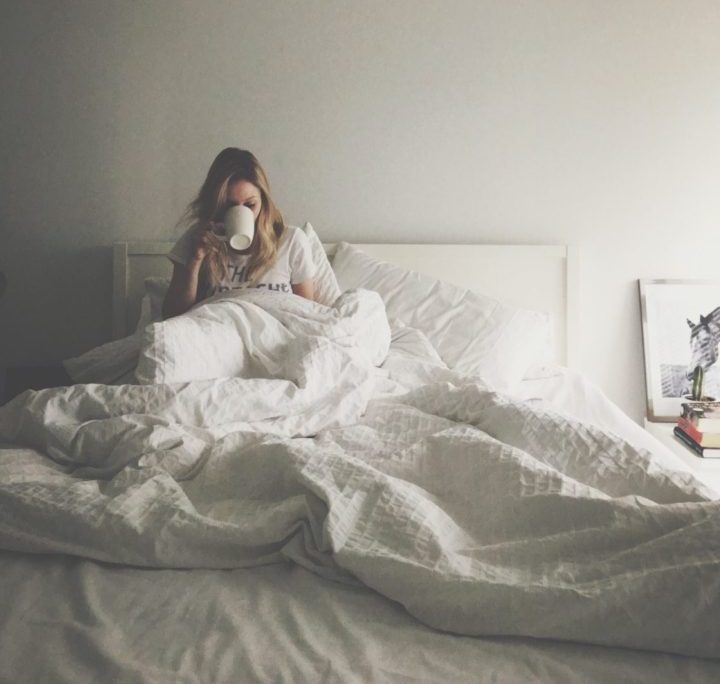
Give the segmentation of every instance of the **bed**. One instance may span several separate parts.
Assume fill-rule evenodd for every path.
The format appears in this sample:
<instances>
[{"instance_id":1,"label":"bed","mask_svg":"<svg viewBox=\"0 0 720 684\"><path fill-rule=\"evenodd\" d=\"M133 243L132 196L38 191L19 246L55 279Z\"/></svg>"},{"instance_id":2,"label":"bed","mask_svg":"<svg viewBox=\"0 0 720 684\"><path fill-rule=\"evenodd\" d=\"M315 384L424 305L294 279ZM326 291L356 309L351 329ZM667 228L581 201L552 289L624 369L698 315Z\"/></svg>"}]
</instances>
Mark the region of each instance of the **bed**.
<instances>
[{"instance_id":1,"label":"bed","mask_svg":"<svg viewBox=\"0 0 720 684\"><path fill-rule=\"evenodd\" d=\"M119 681L126 682L323 681L716 681L720 677L718 609L720 602L720 523L716 493L691 477L683 463L614 405L575 369L579 318L577 253L567 246L325 245L344 293L336 306L311 309L257 292L240 302L229 299L172 326L153 322L153 290L167 274L167 243L120 243L114 249L113 343L70 370L108 373L108 381L26 393L0 410L3 476L0 483L0 679L11 681ZM205 359L184 353L216 325L221 306L248 348L263 347L250 359L240 356ZM244 325L250 317L281 337L292 330L275 356ZM248 380L218 381L218 363L245 369ZM123 384L130 358L140 384ZM472 346L458 342L485 321ZM240 386L253 405L230 402Z\"/></svg>"}]
</instances>

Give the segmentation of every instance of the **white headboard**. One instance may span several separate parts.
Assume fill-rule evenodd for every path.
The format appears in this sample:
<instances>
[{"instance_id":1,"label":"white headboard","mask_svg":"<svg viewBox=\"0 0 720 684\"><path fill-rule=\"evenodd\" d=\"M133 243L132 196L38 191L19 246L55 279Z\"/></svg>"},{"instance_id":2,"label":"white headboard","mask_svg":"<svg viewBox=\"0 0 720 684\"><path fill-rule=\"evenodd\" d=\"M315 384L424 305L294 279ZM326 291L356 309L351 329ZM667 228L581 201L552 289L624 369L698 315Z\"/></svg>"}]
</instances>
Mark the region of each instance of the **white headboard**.
<instances>
[{"instance_id":1,"label":"white headboard","mask_svg":"<svg viewBox=\"0 0 720 684\"><path fill-rule=\"evenodd\" d=\"M578 257L576 248L562 245L494 245L366 244L354 243L361 249L375 257L443 280L521 307L550 312L553 317L555 329L555 361L568 366L576 365L577 335L579 326L578 273ZM170 277L172 265L166 255L172 247L173 242L117 242L113 247L113 338L119 338L133 330L138 317L146 276ZM331 259L336 245L328 244L326 250Z\"/></svg>"}]
</instances>

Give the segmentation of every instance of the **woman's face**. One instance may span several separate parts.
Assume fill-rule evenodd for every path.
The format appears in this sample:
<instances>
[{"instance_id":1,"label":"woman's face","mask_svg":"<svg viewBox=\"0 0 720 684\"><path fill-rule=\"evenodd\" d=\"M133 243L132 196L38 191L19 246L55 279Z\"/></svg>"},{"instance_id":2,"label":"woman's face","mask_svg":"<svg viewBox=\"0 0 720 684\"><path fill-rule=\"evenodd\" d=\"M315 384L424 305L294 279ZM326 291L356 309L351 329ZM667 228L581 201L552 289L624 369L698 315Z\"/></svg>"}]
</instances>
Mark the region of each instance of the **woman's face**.
<instances>
[{"instance_id":1,"label":"woman's face","mask_svg":"<svg viewBox=\"0 0 720 684\"><path fill-rule=\"evenodd\" d=\"M251 183L245 180L238 180L228 184L228 191L227 200L228 206L244 205L251 209L254 216L255 221L257 221L262 205L261 195L259 189Z\"/></svg>"}]
</instances>

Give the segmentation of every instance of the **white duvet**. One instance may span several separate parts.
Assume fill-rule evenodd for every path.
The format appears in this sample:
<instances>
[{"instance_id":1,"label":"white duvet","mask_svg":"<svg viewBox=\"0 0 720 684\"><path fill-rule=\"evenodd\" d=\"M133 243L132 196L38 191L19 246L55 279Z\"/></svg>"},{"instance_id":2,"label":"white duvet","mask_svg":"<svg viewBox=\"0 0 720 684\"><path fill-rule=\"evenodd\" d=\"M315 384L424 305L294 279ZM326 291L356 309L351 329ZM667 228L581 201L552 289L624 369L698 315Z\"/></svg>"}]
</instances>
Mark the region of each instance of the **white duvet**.
<instances>
[{"instance_id":1,"label":"white duvet","mask_svg":"<svg viewBox=\"0 0 720 684\"><path fill-rule=\"evenodd\" d=\"M613 434L555 413L539 402L522 401L494 392L478 378L465 378L448 371L423 335L399 324L393 326L393 342L381 369L374 366L387 348L389 333L374 294L361 291L346 296L344 307L328 309L289 295L207 303L205 314L214 319L219 307L245 345L254 344L243 368L246 376L139 385L90 384L25 393L0 410L0 436L19 448L0 452L0 548L11 550L66 553L130 565L183 568L233 568L290 560L334 580L362 582L405 606L418 619L441 630L472 635L525 635L719 657L720 641L720 508L690 476L664 470L648 451L639 450ZM153 358L158 374L167 358L146 334L142 354ZM181 345L173 352L180 368L188 369ZM265 320L264 336L247 322Z\"/></svg>"}]
</instances>

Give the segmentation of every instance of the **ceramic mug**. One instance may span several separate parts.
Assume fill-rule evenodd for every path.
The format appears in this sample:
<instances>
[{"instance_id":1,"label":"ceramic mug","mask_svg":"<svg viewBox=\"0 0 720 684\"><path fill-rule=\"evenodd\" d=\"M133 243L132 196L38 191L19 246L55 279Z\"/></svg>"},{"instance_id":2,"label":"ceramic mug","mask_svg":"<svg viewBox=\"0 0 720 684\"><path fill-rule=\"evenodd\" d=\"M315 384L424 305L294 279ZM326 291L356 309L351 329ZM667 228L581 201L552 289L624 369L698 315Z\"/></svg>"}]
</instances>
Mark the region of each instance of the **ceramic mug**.
<instances>
[{"instance_id":1,"label":"ceramic mug","mask_svg":"<svg viewBox=\"0 0 720 684\"><path fill-rule=\"evenodd\" d=\"M230 247L236 250L244 250L250 247L254 237L255 225L254 215L251 209L243 205L233 205L226 212L224 218L225 237Z\"/></svg>"}]
</instances>

